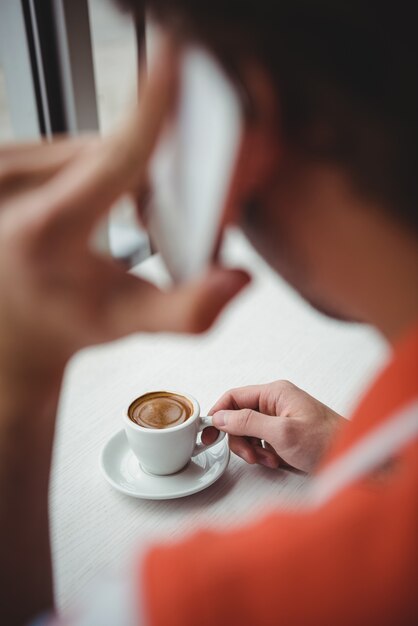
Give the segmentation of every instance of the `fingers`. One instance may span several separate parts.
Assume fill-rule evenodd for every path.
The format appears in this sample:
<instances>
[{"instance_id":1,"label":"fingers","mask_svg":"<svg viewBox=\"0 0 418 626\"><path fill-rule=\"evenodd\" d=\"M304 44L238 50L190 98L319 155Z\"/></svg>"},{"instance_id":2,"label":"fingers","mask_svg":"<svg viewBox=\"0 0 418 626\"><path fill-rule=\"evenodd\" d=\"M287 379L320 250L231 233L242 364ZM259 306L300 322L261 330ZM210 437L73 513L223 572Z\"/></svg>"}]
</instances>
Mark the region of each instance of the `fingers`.
<instances>
[{"instance_id":1,"label":"fingers","mask_svg":"<svg viewBox=\"0 0 418 626\"><path fill-rule=\"evenodd\" d=\"M231 451L248 463L251 464L259 464L272 469L278 468L280 464L280 459L273 449L267 449L263 447L260 440L256 438L250 438L234 436L229 435L229 444Z\"/></svg>"},{"instance_id":2,"label":"fingers","mask_svg":"<svg viewBox=\"0 0 418 626\"><path fill-rule=\"evenodd\" d=\"M27 161L28 157L33 163L34 157L38 159L46 156L56 158L61 158L61 156L70 156L91 141L94 141L95 135L84 135L86 136L74 137L63 136L55 138L51 141L41 140L25 142L5 144L0 146L0 165L11 163L16 166Z\"/></svg>"},{"instance_id":3,"label":"fingers","mask_svg":"<svg viewBox=\"0 0 418 626\"><path fill-rule=\"evenodd\" d=\"M249 281L249 276L243 271L215 268L203 278L168 292L162 292L152 285L129 274L121 276L117 290L113 290L108 308L109 326L115 329L116 336L120 336L139 331L152 332L158 331L198 333L208 329L224 307Z\"/></svg>"},{"instance_id":4,"label":"fingers","mask_svg":"<svg viewBox=\"0 0 418 626\"><path fill-rule=\"evenodd\" d=\"M277 417L262 414L252 409L246 408L238 410L222 410L214 413L212 422L215 427L229 434L268 440L271 439L271 434L277 427Z\"/></svg>"},{"instance_id":5,"label":"fingers","mask_svg":"<svg viewBox=\"0 0 418 626\"><path fill-rule=\"evenodd\" d=\"M235 410L247 408L256 410L263 414L275 416L286 413L290 410L290 406L296 397L307 396L304 392L288 381L284 380L279 380L274 382L258 385L249 386L233 389L228 391L218 400L209 413L211 415L220 410Z\"/></svg>"},{"instance_id":6,"label":"fingers","mask_svg":"<svg viewBox=\"0 0 418 626\"><path fill-rule=\"evenodd\" d=\"M122 195L139 186L139 181L145 178L148 161L173 98L175 79L176 62L175 55L168 45L162 47L158 63L144 85L138 105L119 130L101 142L95 149L75 160L49 183L20 199L20 206L39 213L49 227L53 226L54 220L58 223L57 231L62 232L62 223L71 222L70 234L89 236L92 228L102 214Z\"/></svg>"},{"instance_id":7,"label":"fingers","mask_svg":"<svg viewBox=\"0 0 418 626\"><path fill-rule=\"evenodd\" d=\"M254 438L248 438L233 436L229 436L229 444L231 451L248 463L251 464L259 464L272 469L279 467L280 459L272 447L265 444L263 448L261 440ZM217 439L219 432L215 427L208 427L203 430L202 435L202 441L205 445L209 445Z\"/></svg>"},{"instance_id":8,"label":"fingers","mask_svg":"<svg viewBox=\"0 0 418 626\"><path fill-rule=\"evenodd\" d=\"M210 416L218 411L223 410L237 410L243 408L259 410L259 401L260 395L265 386L266 385L253 385L230 390L223 395L214 405L209 412Z\"/></svg>"},{"instance_id":9,"label":"fingers","mask_svg":"<svg viewBox=\"0 0 418 626\"><path fill-rule=\"evenodd\" d=\"M151 71L147 72L142 68L141 75L143 79L140 86L139 107L134 109L119 128L109 140L109 145L118 152L119 158L124 164L124 169L138 178L138 165L146 166L151 155L163 125L171 111L176 95L178 62L178 49L171 39L167 37L161 39L159 46L158 53L152 65ZM145 170L139 176L140 181L144 179ZM135 179L131 182L135 187Z\"/></svg>"},{"instance_id":10,"label":"fingers","mask_svg":"<svg viewBox=\"0 0 418 626\"><path fill-rule=\"evenodd\" d=\"M219 432L216 428L210 427L206 427L202 432L202 436L201 434L202 441L205 445L209 445L213 443L217 438L219 434Z\"/></svg>"},{"instance_id":11,"label":"fingers","mask_svg":"<svg viewBox=\"0 0 418 626\"><path fill-rule=\"evenodd\" d=\"M50 143L46 142L12 145L0 149L0 202L16 193L22 193L29 189L46 182L73 159L94 145L98 140L92 136L86 137L56 140Z\"/></svg>"},{"instance_id":12,"label":"fingers","mask_svg":"<svg viewBox=\"0 0 418 626\"><path fill-rule=\"evenodd\" d=\"M134 190L133 197L135 203L136 211L136 216L141 226L147 229L148 225L148 211L150 203L151 194L151 190L150 185L148 180L145 180L139 189Z\"/></svg>"}]
</instances>

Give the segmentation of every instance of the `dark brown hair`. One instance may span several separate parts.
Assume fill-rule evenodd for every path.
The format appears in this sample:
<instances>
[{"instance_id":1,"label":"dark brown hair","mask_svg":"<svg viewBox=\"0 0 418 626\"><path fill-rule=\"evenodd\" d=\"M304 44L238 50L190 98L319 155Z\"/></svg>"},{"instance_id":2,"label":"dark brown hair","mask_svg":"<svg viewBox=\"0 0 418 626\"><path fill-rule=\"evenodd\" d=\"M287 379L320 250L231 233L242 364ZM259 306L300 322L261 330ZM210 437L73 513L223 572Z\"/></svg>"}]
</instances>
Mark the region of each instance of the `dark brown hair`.
<instances>
[{"instance_id":1,"label":"dark brown hair","mask_svg":"<svg viewBox=\"0 0 418 626\"><path fill-rule=\"evenodd\" d=\"M157 20L169 24L183 35L203 41L219 56L231 73L239 73L240 58L251 56L263 64L272 76L279 96L284 136L289 145L307 158L332 162L344 168L357 188L382 205L397 219L418 231L418 174L418 110L417 67L418 52L414 1L340 0L150 0L146 4ZM120 4L139 14L144 10L144 3L139 0L120 0Z\"/></svg>"}]
</instances>

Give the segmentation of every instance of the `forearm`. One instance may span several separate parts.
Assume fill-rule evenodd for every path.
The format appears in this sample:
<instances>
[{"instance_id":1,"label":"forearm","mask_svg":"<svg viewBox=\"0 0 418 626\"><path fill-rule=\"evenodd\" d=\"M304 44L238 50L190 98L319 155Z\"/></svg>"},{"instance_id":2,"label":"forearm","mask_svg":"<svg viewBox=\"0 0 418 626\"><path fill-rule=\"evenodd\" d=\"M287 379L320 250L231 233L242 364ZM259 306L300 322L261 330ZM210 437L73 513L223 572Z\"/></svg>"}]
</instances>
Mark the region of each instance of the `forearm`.
<instances>
[{"instance_id":1,"label":"forearm","mask_svg":"<svg viewBox=\"0 0 418 626\"><path fill-rule=\"evenodd\" d=\"M0 532L2 539L2 548L0 578L0 622L11 626L23 624L37 613L53 606L51 562L48 523L48 489L57 402L62 374L62 368L50 373L47 378L35 371L31 374L28 369L23 376L11 375L6 364L0 362Z\"/></svg>"}]
</instances>

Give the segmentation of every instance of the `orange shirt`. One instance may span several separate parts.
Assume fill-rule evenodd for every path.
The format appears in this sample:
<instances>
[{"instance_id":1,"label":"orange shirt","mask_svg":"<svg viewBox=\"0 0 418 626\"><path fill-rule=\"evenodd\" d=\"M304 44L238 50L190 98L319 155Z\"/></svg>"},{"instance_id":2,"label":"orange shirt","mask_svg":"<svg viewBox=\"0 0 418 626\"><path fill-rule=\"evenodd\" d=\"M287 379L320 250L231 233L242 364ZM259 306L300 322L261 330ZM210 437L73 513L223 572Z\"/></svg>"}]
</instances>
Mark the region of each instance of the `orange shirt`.
<instances>
[{"instance_id":1,"label":"orange shirt","mask_svg":"<svg viewBox=\"0 0 418 626\"><path fill-rule=\"evenodd\" d=\"M374 626L418 624L418 442L415 437L392 457L389 463L345 487L319 508L302 511L272 513L257 523L232 532L202 532L182 543L153 549L147 556L141 572L148 622L152 626L263 625L283 624L287 626L353 626L357 624ZM418 327L396 348L392 361L374 383L336 443L324 465L343 455L368 434L418 397Z\"/></svg>"}]
</instances>

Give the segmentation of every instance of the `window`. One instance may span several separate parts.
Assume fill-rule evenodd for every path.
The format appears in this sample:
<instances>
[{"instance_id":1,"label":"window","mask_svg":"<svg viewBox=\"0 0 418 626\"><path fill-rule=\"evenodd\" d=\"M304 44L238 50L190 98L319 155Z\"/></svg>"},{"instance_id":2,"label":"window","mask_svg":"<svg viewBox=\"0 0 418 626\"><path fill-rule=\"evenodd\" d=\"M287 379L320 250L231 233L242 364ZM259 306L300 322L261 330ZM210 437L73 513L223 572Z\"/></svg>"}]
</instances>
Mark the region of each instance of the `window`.
<instances>
[{"instance_id":1,"label":"window","mask_svg":"<svg viewBox=\"0 0 418 626\"><path fill-rule=\"evenodd\" d=\"M107 130L115 124L137 92L137 58L136 29L131 17L121 12L111 0L56 0L49 2L42 0L0 0L0 141L37 138L42 134L47 136L64 132L75 134L85 131ZM122 202L112 213L109 223L105 225L98 238L102 246L129 264L138 262L149 255L148 237L137 226L134 207L128 202Z\"/></svg>"},{"instance_id":2,"label":"window","mask_svg":"<svg viewBox=\"0 0 418 626\"><path fill-rule=\"evenodd\" d=\"M89 9L91 29L96 90L98 104L100 128L105 131L112 127L119 118L131 100L136 97L137 79L137 53L136 36L134 24L130 16L121 12L112 0L89 0Z\"/></svg>"},{"instance_id":3,"label":"window","mask_svg":"<svg viewBox=\"0 0 418 626\"><path fill-rule=\"evenodd\" d=\"M137 58L137 45L135 25L130 15L122 12L112 0L89 0L89 10L98 113L100 129L105 132L112 128L132 101L136 98L138 65ZM138 228L134 208L130 202L121 202L112 212L109 229L109 244L114 256L125 259L129 264L138 262L150 254L147 236Z\"/></svg>"},{"instance_id":4,"label":"window","mask_svg":"<svg viewBox=\"0 0 418 626\"><path fill-rule=\"evenodd\" d=\"M13 131L11 123L10 114L7 98L6 90L5 77L3 68L0 63L0 143L3 143L13 139Z\"/></svg>"}]
</instances>

